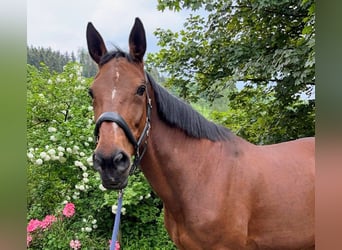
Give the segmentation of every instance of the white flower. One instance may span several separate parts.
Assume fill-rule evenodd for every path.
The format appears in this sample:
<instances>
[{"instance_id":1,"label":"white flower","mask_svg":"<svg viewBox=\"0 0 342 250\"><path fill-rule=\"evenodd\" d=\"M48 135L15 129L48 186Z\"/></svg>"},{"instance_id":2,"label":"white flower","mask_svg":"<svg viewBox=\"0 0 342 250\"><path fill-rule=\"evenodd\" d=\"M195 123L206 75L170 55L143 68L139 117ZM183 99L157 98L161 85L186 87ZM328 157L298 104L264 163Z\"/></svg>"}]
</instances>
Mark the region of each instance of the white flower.
<instances>
[{"instance_id":1,"label":"white flower","mask_svg":"<svg viewBox=\"0 0 342 250\"><path fill-rule=\"evenodd\" d=\"M34 156L30 151L28 154L27 152L27 156L29 159L33 159L34 157Z\"/></svg>"},{"instance_id":2,"label":"white flower","mask_svg":"<svg viewBox=\"0 0 342 250\"><path fill-rule=\"evenodd\" d=\"M88 111L93 111L93 106L88 106L87 110L88 108ZM92 122L92 120L90 119L88 120L89 123L89 120Z\"/></svg>"},{"instance_id":3,"label":"white flower","mask_svg":"<svg viewBox=\"0 0 342 250\"><path fill-rule=\"evenodd\" d=\"M80 168L83 170L81 171L86 171L87 170L87 166L86 168L83 164Z\"/></svg>"},{"instance_id":4,"label":"white flower","mask_svg":"<svg viewBox=\"0 0 342 250\"><path fill-rule=\"evenodd\" d=\"M92 230L92 228L90 227L85 227L85 231L87 232L91 232Z\"/></svg>"},{"instance_id":5,"label":"white flower","mask_svg":"<svg viewBox=\"0 0 342 250\"><path fill-rule=\"evenodd\" d=\"M88 142L84 142L84 144L87 148L89 145L89 143Z\"/></svg>"},{"instance_id":6,"label":"white flower","mask_svg":"<svg viewBox=\"0 0 342 250\"><path fill-rule=\"evenodd\" d=\"M97 222L97 220L95 218L92 222L92 224L96 224Z\"/></svg>"},{"instance_id":7,"label":"white flower","mask_svg":"<svg viewBox=\"0 0 342 250\"><path fill-rule=\"evenodd\" d=\"M47 155L44 157L44 161L48 161L52 158L48 155Z\"/></svg>"},{"instance_id":8,"label":"white flower","mask_svg":"<svg viewBox=\"0 0 342 250\"><path fill-rule=\"evenodd\" d=\"M50 135L50 140L53 141L57 141L57 138L56 137L52 135L51 137Z\"/></svg>"},{"instance_id":9,"label":"white flower","mask_svg":"<svg viewBox=\"0 0 342 250\"><path fill-rule=\"evenodd\" d=\"M86 183L90 182L89 181L89 179L87 178L83 178L83 182Z\"/></svg>"},{"instance_id":10,"label":"white flower","mask_svg":"<svg viewBox=\"0 0 342 250\"><path fill-rule=\"evenodd\" d=\"M49 127L48 130L48 132L53 133L51 132L56 132L57 130L57 129L53 127Z\"/></svg>"},{"instance_id":11,"label":"white flower","mask_svg":"<svg viewBox=\"0 0 342 250\"><path fill-rule=\"evenodd\" d=\"M84 191L85 189L84 185L80 185L78 188L79 190Z\"/></svg>"},{"instance_id":12,"label":"white flower","mask_svg":"<svg viewBox=\"0 0 342 250\"><path fill-rule=\"evenodd\" d=\"M60 152L65 152L65 148L64 147L58 146L57 150Z\"/></svg>"},{"instance_id":13,"label":"white flower","mask_svg":"<svg viewBox=\"0 0 342 250\"><path fill-rule=\"evenodd\" d=\"M95 224L91 226L94 228L95 230L98 226Z\"/></svg>"},{"instance_id":14,"label":"white flower","mask_svg":"<svg viewBox=\"0 0 342 250\"><path fill-rule=\"evenodd\" d=\"M85 223L87 223L87 220L84 218L81 220Z\"/></svg>"},{"instance_id":15,"label":"white flower","mask_svg":"<svg viewBox=\"0 0 342 250\"><path fill-rule=\"evenodd\" d=\"M124 216L126 213L126 208L124 207L121 208L121 212Z\"/></svg>"},{"instance_id":16,"label":"white flower","mask_svg":"<svg viewBox=\"0 0 342 250\"><path fill-rule=\"evenodd\" d=\"M93 142L93 137L88 137L88 142Z\"/></svg>"},{"instance_id":17,"label":"white flower","mask_svg":"<svg viewBox=\"0 0 342 250\"><path fill-rule=\"evenodd\" d=\"M83 166L82 162L78 161L76 161L75 160L74 165L79 167Z\"/></svg>"},{"instance_id":18,"label":"white flower","mask_svg":"<svg viewBox=\"0 0 342 250\"><path fill-rule=\"evenodd\" d=\"M111 209L113 214L116 214L117 209L117 205L112 205L112 208Z\"/></svg>"},{"instance_id":19,"label":"white flower","mask_svg":"<svg viewBox=\"0 0 342 250\"><path fill-rule=\"evenodd\" d=\"M84 178L87 178L88 177L88 173L84 173L82 174Z\"/></svg>"},{"instance_id":20,"label":"white flower","mask_svg":"<svg viewBox=\"0 0 342 250\"><path fill-rule=\"evenodd\" d=\"M69 74L69 78L73 78L73 74Z\"/></svg>"},{"instance_id":21,"label":"white flower","mask_svg":"<svg viewBox=\"0 0 342 250\"><path fill-rule=\"evenodd\" d=\"M83 156L84 158L85 154L84 152L80 152L79 154L82 158Z\"/></svg>"},{"instance_id":22,"label":"white flower","mask_svg":"<svg viewBox=\"0 0 342 250\"><path fill-rule=\"evenodd\" d=\"M57 152L53 149L49 149L51 150L48 150L48 154L53 155L57 154L55 153Z\"/></svg>"},{"instance_id":23,"label":"white flower","mask_svg":"<svg viewBox=\"0 0 342 250\"><path fill-rule=\"evenodd\" d=\"M86 160L90 167L91 166L93 165L93 157L91 156L86 159Z\"/></svg>"},{"instance_id":24,"label":"white flower","mask_svg":"<svg viewBox=\"0 0 342 250\"><path fill-rule=\"evenodd\" d=\"M34 148L30 148L29 151L30 152L34 152Z\"/></svg>"},{"instance_id":25,"label":"white flower","mask_svg":"<svg viewBox=\"0 0 342 250\"><path fill-rule=\"evenodd\" d=\"M76 152L79 150L79 147L75 145L74 147L73 145L73 151Z\"/></svg>"},{"instance_id":26,"label":"white flower","mask_svg":"<svg viewBox=\"0 0 342 250\"><path fill-rule=\"evenodd\" d=\"M65 156L64 155L64 153L62 152L58 152L58 156L61 157Z\"/></svg>"},{"instance_id":27,"label":"white flower","mask_svg":"<svg viewBox=\"0 0 342 250\"><path fill-rule=\"evenodd\" d=\"M59 163L65 163L67 159L64 157L59 157L59 159L57 159L61 162Z\"/></svg>"},{"instance_id":28,"label":"white flower","mask_svg":"<svg viewBox=\"0 0 342 250\"><path fill-rule=\"evenodd\" d=\"M50 78L47 83L50 84L52 84L52 80Z\"/></svg>"},{"instance_id":29,"label":"white flower","mask_svg":"<svg viewBox=\"0 0 342 250\"><path fill-rule=\"evenodd\" d=\"M45 158L47 154L45 153L47 152L41 152L40 155L41 158Z\"/></svg>"},{"instance_id":30,"label":"white flower","mask_svg":"<svg viewBox=\"0 0 342 250\"><path fill-rule=\"evenodd\" d=\"M66 133L66 136L70 136L71 134L72 133L68 130Z\"/></svg>"},{"instance_id":31,"label":"white flower","mask_svg":"<svg viewBox=\"0 0 342 250\"><path fill-rule=\"evenodd\" d=\"M139 200L142 200L143 198L143 196L141 196L140 195Z\"/></svg>"},{"instance_id":32,"label":"white flower","mask_svg":"<svg viewBox=\"0 0 342 250\"><path fill-rule=\"evenodd\" d=\"M103 191L107 190L101 183L99 186L99 189Z\"/></svg>"},{"instance_id":33,"label":"white flower","mask_svg":"<svg viewBox=\"0 0 342 250\"><path fill-rule=\"evenodd\" d=\"M35 163L38 165L42 165L43 164L43 160L41 159L37 159Z\"/></svg>"},{"instance_id":34,"label":"white flower","mask_svg":"<svg viewBox=\"0 0 342 250\"><path fill-rule=\"evenodd\" d=\"M147 199L151 197L151 194L150 193L146 195L145 198Z\"/></svg>"},{"instance_id":35,"label":"white flower","mask_svg":"<svg viewBox=\"0 0 342 250\"><path fill-rule=\"evenodd\" d=\"M68 147L66 150L68 153L72 153L72 149Z\"/></svg>"},{"instance_id":36,"label":"white flower","mask_svg":"<svg viewBox=\"0 0 342 250\"><path fill-rule=\"evenodd\" d=\"M55 160L59 160L59 156L53 155L52 154L51 159L57 161Z\"/></svg>"}]
</instances>

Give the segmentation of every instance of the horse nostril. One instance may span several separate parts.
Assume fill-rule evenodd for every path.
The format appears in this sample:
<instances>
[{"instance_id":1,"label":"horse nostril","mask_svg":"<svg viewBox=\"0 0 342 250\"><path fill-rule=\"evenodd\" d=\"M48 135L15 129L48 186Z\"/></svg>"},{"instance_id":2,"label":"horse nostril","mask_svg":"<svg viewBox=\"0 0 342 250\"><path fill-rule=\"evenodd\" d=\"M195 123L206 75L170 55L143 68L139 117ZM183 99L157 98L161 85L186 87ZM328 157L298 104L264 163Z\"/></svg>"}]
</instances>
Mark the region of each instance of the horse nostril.
<instances>
[{"instance_id":1,"label":"horse nostril","mask_svg":"<svg viewBox=\"0 0 342 250\"><path fill-rule=\"evenodd\" d=\"M119 153L117 154L113 157L113 161L114 165L116 165L120 164L121 161L124 157L123 153Z\"/></svg>"},{"instance_id":2,"label":"horse nostril","mask_svg":"<svg viewBox=\"0 0 342 250\"><path fill-rule=\"evenodd\" d=\"M119 170L124 171L129 167L129 163L130 163L128 155L124 152L122 151L118 151L113 157L113 163L115 167Z\"/></svg>"}]
</instances>

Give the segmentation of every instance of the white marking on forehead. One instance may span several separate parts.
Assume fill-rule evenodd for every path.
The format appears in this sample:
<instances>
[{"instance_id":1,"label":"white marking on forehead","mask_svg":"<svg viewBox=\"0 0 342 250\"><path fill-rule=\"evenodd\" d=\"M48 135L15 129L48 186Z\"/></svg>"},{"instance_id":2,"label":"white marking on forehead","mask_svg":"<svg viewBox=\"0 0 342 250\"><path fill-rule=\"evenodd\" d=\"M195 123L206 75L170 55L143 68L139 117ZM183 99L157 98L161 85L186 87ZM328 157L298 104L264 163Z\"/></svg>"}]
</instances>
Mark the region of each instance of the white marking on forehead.
<instances>
[{"instance_id":1,"label":"white marking on forehead","mask_svg":"<svg viewBox=\"0 0 342 250\"><path fill-rule=\"evenodd\" d=\"M117 67L115 67L114 69L114 73L115 79L114 77L115 82L118 82L119 80L120 75ZM115 96L117 91L115 85L113 88L111 98L112 96L112 100L114 100Z\"/></svg>"},{"instance_id":2,"label":"white marking on forehead","mask_svg":"<svg viewBox=\"0 0 342 250\"><path fill-rule=\"evenodd\" d=\"M116 88L114 87L112 91L112 97L111 95L112 99L113 100L114 100L116 93Z\"/></svg>"},{"instance_id":3,"label":"white marking on forehead","mask_svg":"<svg viewBox=\"0 0 342 250\"><path fill-rule=\"evenodd\" d=\"M117 67L115 67L114 70L115 80L116 82L120 80L119 79L120 75Z\"/></svg>"}]
</instances>

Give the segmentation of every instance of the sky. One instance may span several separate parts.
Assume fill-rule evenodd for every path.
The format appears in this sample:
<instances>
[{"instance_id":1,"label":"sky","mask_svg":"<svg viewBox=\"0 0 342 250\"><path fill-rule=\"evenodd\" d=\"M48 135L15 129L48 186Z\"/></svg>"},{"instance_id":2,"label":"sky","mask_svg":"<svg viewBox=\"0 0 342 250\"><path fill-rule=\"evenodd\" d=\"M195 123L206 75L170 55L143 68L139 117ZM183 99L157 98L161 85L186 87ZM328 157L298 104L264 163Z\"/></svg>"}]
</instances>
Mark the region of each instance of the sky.
<instances>
[{"instance_id":1,"label":"sky","mask_svg":"<svg viewBox=\"0 0 342 250\"><path fill-rule=\"evenodd\" d=\"M175 31L182 29L184 21L191 11L184 11L178 12L166 11L162 12L157 10L157 0L62 0L31 0L27 2L27 44L37 47L50 47L54 50L58 50L62 52L76 52L81 48L87 48L85 35L87 23L92 22L96 29L99 31L108 47L108 49L113 48L113 43L126 51L128 48L128 39L129 33L134 23L135 17L139 17L143 22L147 38L147 52L158 52L157 41L153 33L158 27Z\"/></svg>"}]
</instances>

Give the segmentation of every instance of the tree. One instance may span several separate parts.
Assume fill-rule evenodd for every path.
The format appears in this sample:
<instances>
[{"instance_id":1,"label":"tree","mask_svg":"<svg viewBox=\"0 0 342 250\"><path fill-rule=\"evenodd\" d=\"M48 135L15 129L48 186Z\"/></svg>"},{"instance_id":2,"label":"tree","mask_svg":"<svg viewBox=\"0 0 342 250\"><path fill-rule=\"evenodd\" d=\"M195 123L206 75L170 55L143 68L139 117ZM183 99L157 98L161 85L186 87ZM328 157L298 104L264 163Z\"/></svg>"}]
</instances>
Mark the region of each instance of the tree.
<instances>
[{"instance_id":1,"label":"tree","mask_svg":"<svg viewBox=\"0 0 342 250\"><path fill-rule=\"evenodd\" d=\"M161 11L167 8L178 11L184 8L205 11L204 15L191 15L184 24L184 29L178 32L167 30L158 29L155 33L159 40L160 51L148 57L148 61L160 70L168 73L171 77L165 82L169 86L179 86L181 96L191 100L195 100L203 96L212 101L221 96L221 91L241 80L245 85L245 91L235 92L230 98L242 99L252 95L255 85L265 96L272 91L278 105L272 102L268 105L273 105L279 115L273 119L282 119L280 123L285 125L284 136L292 127L286 127L287 121L294 119L299 124L303 116L310 117L314 110L314 101L309 105L310 109L298 109L303 111L288 116L283 111L299 102L307 106L299 99L302 93L310 94L314 90L315 80L314 38L315 4L313 0L296 1L292 0L268 0L264 1L250 0L229 1L223 0L206 1L174 0L158 0L158 7ZM306 133L301 132L294 137L301 135L312 135L313 130L309 129ZM314 119L310 118L310 125L314 128ZM293 139L285 136L282 140Z\"/></svg>"},{"instance_id":2,"label":"tree","mask_svg":"<svg viewBox=\"0 0 342 250\"><path fill-rule=\"evenodd\" d=\"M78 56L80 64L84 65L83 66L83 76L88 77L93 77L96 75L98 68L97 70L97 66L94 62L89 55L88 51L85 49L83 48L78 50Z\"/></svg>"},{"instance_id":3,"label":"tree","mask_svg":"<svg viewBox=\"0 0 342 250\"><path fill-rule=\"evenodd\" d=\"M54 51L50 48L37 47L29 46L31 47L27 47L27 60L28 64L32 65L38 68L42 68L42 63L47 66L51 71L55 71L61 73L63 70L63 66L64 66L70 61L75 61L76 59L73 53L72 53L70 57L67 51L64 55L63 53L62 55L60 51Z\"/></svg>"}]
</instances>

